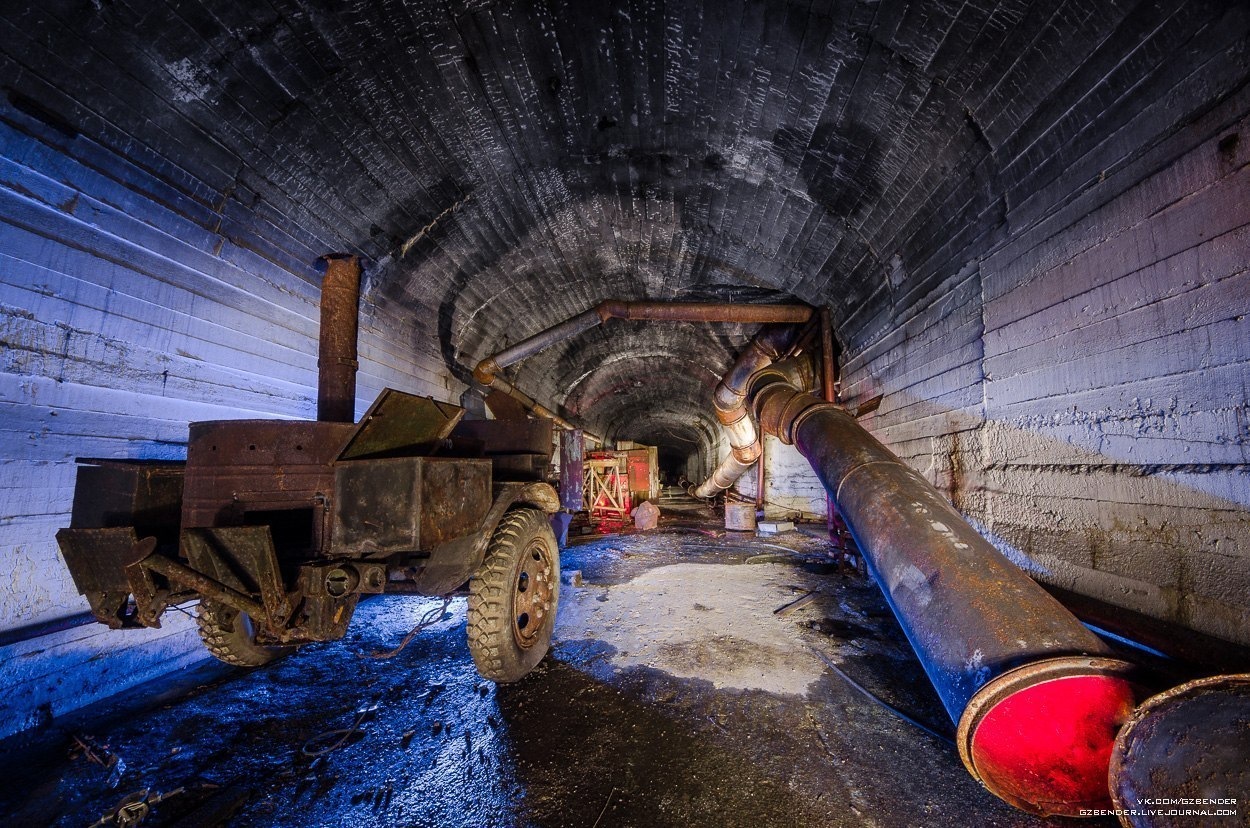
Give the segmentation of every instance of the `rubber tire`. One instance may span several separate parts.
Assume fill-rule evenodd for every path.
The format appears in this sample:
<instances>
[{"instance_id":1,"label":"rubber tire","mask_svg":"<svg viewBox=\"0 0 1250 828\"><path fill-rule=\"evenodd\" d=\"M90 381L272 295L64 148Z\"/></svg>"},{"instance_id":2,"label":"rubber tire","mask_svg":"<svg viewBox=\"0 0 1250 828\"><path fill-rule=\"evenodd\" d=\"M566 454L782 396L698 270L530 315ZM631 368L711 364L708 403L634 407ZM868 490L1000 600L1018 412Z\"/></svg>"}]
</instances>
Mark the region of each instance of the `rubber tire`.
<instances>
[{"instance_id":1,"label":"rubber tire","mask_svg":"<svg viewBox=\"0 0 1250 828\"><path fill-rule=\"evenodd\" d=\"M469 648L480 676L498 683L510 683L521 679L536 667L548 651L558 605L559 581L559 551L546 514L533 508L516 508L507 512L497 526L482 564L470 580L467 617L467 633ZM547 574L552 592L550 605L534 634L534 641L525 648L518 643L513 629L516 589L525 553L535 542L544 544L549 565Z\"/></svg>"},{"instance_id":2,"label":"rubber tire","mask_svg":"<svg viewBox=\"0 0 1250 828\"><path fill-rule=\"evenodd\" d=\"M197 612L196 619L201 639L211 654L222 662L235 666L246 667L258 667L295 652L296 646L269 646L257 644L251 622L247 614L227 605L202 599Z\"/></svg>"}]
</instances>

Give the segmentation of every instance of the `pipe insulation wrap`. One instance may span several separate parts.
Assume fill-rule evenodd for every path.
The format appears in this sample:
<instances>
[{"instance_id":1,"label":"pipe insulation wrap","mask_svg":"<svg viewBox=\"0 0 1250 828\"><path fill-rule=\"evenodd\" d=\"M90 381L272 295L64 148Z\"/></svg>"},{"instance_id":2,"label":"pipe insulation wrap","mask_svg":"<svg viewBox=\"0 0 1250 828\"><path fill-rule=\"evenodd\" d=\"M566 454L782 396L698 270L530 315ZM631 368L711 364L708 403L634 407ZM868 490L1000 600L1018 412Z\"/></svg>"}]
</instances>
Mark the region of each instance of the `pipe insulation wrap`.
<instances>
[{"instance_id":1,"label":"pipe insulation wrap","mask_svg":"<svg viewBox=\"0 0 1250 828\"><path fill-rule=\"evenodd\" d=\"M707 479L689 491L692 495L701 498L713 498L734 485L762 455L762 445L757 429L746 404L748 386L752 379L788 352L797 340L800 329L792 325L768 325L761 329L739 356L717 386L713 398L715 414L723 428L731 450Z\"/></svg>"}]
</instances>

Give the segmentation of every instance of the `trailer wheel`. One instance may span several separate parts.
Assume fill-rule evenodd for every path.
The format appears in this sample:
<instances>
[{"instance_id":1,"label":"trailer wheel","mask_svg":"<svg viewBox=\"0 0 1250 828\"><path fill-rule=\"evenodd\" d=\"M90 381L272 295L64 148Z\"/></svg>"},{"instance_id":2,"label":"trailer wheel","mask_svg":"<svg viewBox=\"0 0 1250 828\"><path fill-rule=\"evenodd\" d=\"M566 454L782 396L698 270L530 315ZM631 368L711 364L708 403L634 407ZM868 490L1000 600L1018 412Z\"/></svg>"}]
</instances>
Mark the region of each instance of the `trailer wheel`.
<instances>
[{"instance_id":1,"label":"trailer wheel","mask_svg":"<svg viewBox=\"0 0 1250 828\"><path fill-rule=\"evenodd\" d=\"M267 646L256 643L254 626L248 614L227 605L203 599L199 606L196 619L202 641L213 656L230 665L256 668L295 651L295 646Z\"/></svg>"},{"instance_id":2,"label":"trailer wheel","mask_svg":"<svg viewBox=\"0 0 1250 828\"><path fill-rule=\"evenodd\" d=\"M470 580L467 625L469 647L479 673L485 678L501 683L517 681L530 672L541 660L548 650L554 625L559 589L559 557L556 542L545 513L532 508L520 508L508 511L496 528L482 565Z\"/></svg>"}]
</instances>

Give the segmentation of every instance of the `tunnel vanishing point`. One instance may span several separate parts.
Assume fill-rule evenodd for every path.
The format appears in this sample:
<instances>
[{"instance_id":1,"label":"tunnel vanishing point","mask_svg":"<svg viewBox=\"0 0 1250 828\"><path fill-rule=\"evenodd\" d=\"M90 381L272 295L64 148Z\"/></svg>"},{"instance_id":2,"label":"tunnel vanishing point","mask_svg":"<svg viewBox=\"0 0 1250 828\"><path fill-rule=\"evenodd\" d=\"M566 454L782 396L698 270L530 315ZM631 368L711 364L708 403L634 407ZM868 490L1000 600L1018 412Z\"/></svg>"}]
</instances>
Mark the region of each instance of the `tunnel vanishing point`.
<instances>
[{"instance_id":1,"label":"tunnel vanishing point","mask_svg":"<svg viewBox=\"0 0 1250 828\"><path fill-rule=\"evenodd\" d=\"M1145 699L1126 665L1060 604L1137 639L1217 655L1250 646L1250 148L1250 7L1240 2L707 2L145 2L6 2L0 15L0 465L0 650L5 659L2 737L19 733L199 658L188 627L173 624L132 635L95 630L54 537L69 522L79 458L164 462L186 460L189 422L270 419L354 423L386 388L463 407L467 421L498 415L500 395L596 446L655 445L661 469L707 498L725 491L819 519L842 514L959 729L964 763L992 792L1029 811L1066 814L1074 805L1033 789L1037 776L1006 710L1089 706L1091 727L1104 729L1077 776L1105 769L1118 726ZM320 304L345 263L351 262L350 310L327 325Z\"/></svg>"}]
</instances>

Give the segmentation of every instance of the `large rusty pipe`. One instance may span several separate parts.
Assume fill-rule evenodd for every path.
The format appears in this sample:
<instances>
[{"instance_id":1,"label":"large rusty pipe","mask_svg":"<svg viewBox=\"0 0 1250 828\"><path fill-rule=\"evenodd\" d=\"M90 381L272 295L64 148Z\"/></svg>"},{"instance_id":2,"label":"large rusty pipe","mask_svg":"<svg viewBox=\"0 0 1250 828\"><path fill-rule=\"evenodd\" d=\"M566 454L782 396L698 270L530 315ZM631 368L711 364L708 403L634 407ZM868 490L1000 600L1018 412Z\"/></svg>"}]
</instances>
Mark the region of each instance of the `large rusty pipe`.
<instances>
[{"instance_id":1,"label":"large rusty pipe","mask_svg":"<svg viewBox=\"0 0 1250 828\"><path fill-rule=\"evenodd\" d=\"M1110 807L1107 780L1111 749L1119 727L1132 710L1134 699L1130 665L1112 658L1110 649L1053 598L980 535L921 475L908 467L839 407L793 387L776 370L765 370L747 388L762 429L795 446L806 457L835 502L951 718L958 723L958 748L968 770L994 794L1021 809L1040 814L1078 815L1081 809Z\"/></svg>"},{"instance_id":2,"label":"large rusty pipe","mask_svg":"<svg viewBox=\"0 0 1250 828\"><path fill-rule=\"evenodd\" d=\"M320 336L318 358L318 421L354 423L355 411L360 278L361 270L358 257L334 254L325 257L326 271L321 287L320 314Z\"/></svg>"},{"instance_id":3,"label":"large rusty pipe","mask_svg":"<svg viewBox=\"0 0 1250 828\"><path fill-rule=\"evenodd\" d=\"M597 306L596 311L603 321L612 318L631 320L690 322L779 323L802 323L811 319L812 307L799 304L778 305L712 302L670 302L607 300Z\"/></svg>"}]
</instances>

